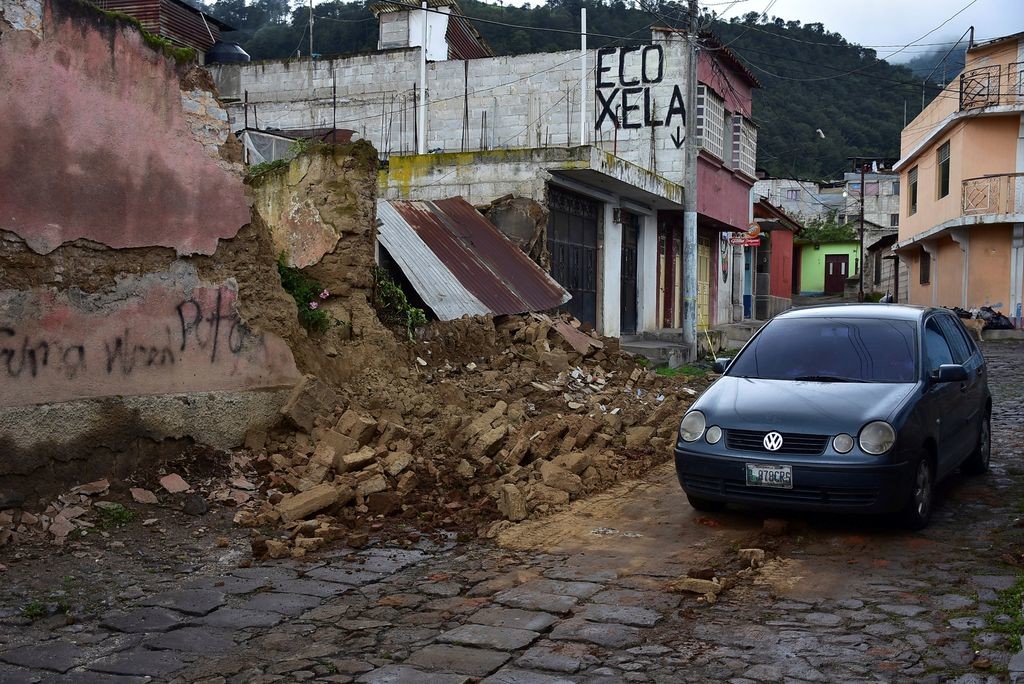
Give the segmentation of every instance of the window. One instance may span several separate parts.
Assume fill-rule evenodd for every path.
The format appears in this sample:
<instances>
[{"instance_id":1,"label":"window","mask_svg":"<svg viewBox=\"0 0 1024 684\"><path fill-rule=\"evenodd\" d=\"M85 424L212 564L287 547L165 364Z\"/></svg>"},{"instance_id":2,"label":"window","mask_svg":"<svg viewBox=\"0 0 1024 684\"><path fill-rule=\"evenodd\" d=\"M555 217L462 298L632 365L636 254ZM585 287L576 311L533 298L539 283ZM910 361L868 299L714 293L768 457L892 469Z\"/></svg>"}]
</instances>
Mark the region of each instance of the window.
<instances>
[{"instance_id":1,"label":"window","mask_svg":"<svg viewBox=\"0 0 1024 684\"><path fill-rule=\"evenodd\" d=\"M724 159L724 100L705 85L699 85L698 90L698 129L702 148L720 159Z\"/></svg>"},{"instance_id":2,"label":"window","mask_svg":"<svg viewBox=\"0 0 1024 684\"><path fill-rule=\"evenodd\" d=\"M900 194L900 185L898 181L894 181L892 184L892 195L899 196Z\"/></svg>"},{"instance_id":3,"label":"window","mask_svg":"<svg viewBox=\"0 0 1024 684\"><path fill-rule=\"evenodd\" d=\"M970 342L965 333L963 327L955 317L950 315L941 315L933 319L938 321L951 348L955 363L964 364L968 362L973 353L973 349Z\"/></svg>"},{"instance_id":4,"label":"window","mask_svg":"<svg viewBox=\"0 0 1024 684\"><path fill-rule=\"evenodd\" d=\"M880 248L879 250L875 252L874 259L874 266L873 281L874 285L881 285L882 259L882 253Z\"/></svg>"},{"instance_id":5,"label":"window","mask_svg":"<svg viewBox=\"0 0 1024 684\"><path fill-rule=\"evenodd\" d=\"M738 156L738 163L734 167L752 178L756 178L756 163L757 129L755 125L747 119L737 116L739 133Z\"/></svg>"},{"instance_id":6,"label":"window","mask_svg":"<svg viewBox=\"0 0 1024 684\"><path fill-rule=\"evenodd\" d=\"M841 226L846 224L847 220L847 215L845 214L839 214L838 217L838 224Z\"/></svg>"},{"instance_id":7,"label":"window","mask_svg":"<svg viewBox=\"0 0 1024 684\"><path fill-rule=\"evenodd\" d=\"M927 364L927 370L932 371L937 370L940 365L953 363L953 355L949 345L938 326L937 322L934 318L928 321L925 331L925 349Z\"/></svg>"},{"instance_id":8,"label":"window","mask_svg":"<svg viewBox=\"0 0 1024 684\"><path fill-rule=\"evenodd\" d=\"M918 196L918 167L914 166L908 173L908 179L910 192L909 201L909 210L908 215L912 215L917 212Z\"/></svg>"},{"instance_id":9,"label":"window","mask_svg":"<svg viewBox=\"0 0 1024 684\"><path fill-rule=\"evenodd\" d=\"M786 189L786 200L799 200L799 189Z\"/></svg>"},{"instance_id":10,"label":"window","mask_svg":"<svg viewBox=\"0 0 1024 684\"><path fill-rule=\"evenodd\" d=\"M938 170L938 198L946 197L949 193L950 185L950 143L946 142L939 148L937 160Z\"/></svg>"},{"instance_id":11,"label":"window","mask_svg":"<svg viewBox=\"0 0 1024 684\"><path fill-rule=\"evenodd\" d=\"M891 213L890 216L890 227L899 227L899 213Z\"/></svg>"},{"instance_id":12,"label":"window","mask_svg":"<svg viewBox=\"0 0 1024 684\"><path fill-rule=\"evenodd\" d=\"M783 380L826 376L843 378L855 382L880 382L909 383L915 381L916 353L916 325L910 321L899 320L830 318L781 318L768 323L728 368L729 376Z\"/></svg>"},{"instance_id":13,"label":"window","mask_svg":"<svg viewBox=\"0 0 1024 684\"><path fill-rule=\"evenodd\" d=\"M919 268L919 283L925 285L930 283L930 274L931 256L922 249L918 256Z\"/></svg>"},{"instance_id":14,"label":"window","mask_svg":"<svg viewBox=\"0 0 1024 684\"><path fill-rule=\"evenodd\" d=\"M850 182L848 187L848 191L850 195L856 194L860 194L861 190L861 186L860 182Z\"/></svg>"},{"instance_id":15,"label":"window","mask_svg":"<svg viewBox=\"0 0 1024 684\"><path fill-rule=\"evenodd\" d=\"M878 196L879 192L879 185L877 181L871 182L865 182L864 188L866 196Z\"/></svg>"}]
</instances>

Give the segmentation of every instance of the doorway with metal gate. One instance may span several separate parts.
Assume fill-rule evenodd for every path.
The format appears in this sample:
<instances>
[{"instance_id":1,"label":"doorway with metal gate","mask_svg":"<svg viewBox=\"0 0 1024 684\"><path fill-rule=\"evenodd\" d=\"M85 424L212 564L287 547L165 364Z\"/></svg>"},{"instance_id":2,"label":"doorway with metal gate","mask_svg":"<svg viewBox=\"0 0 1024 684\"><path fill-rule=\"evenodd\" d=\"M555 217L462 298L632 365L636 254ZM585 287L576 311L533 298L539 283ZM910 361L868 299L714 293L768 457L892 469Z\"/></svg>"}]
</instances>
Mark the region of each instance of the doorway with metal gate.
<instances>
[{"instance_id":1,"label":"doorway with metal gate","mask_svg":"<svg viewBox=\"0 0 1024 684\"><path fill-rule=\"evenodd\" d=\"M598 243L599 217L600 203L553 186L549 186L548 199L549 216L548 221L547 244L551 259L551 276L573 296L562 308L584 323L596 328L597 321Z\"/></svg>"},{"instance_id":2,"label":"doorway with metal gate","mask_svg":"<svg viewBox=\"0 0 1024 684\"><path fill-rule=\"evenodd\" d=\"M622 334L635 334L638 327L638 269L639 219L637 215L621 211L622 239L620 279L620 330Z\"/></svg>"}]
</instances>

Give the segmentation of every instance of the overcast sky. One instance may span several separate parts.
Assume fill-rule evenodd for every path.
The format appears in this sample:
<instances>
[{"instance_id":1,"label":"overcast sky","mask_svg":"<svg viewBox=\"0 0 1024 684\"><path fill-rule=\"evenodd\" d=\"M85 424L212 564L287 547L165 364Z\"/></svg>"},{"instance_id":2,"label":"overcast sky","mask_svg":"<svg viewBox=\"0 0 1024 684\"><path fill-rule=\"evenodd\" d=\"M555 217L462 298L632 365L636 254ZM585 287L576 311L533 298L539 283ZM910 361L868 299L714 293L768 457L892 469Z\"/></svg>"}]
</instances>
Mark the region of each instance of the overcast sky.
<instances>
[{"instance_id":1,"label":"overcast sky","mask_svg":"<svg viewBox=\"0 0 1024 684\"><path fill-rule=\"evenodd\" d=\"M828 30L840 33L848 40L865 46L897 45L891 48L877 47L878 55L882 57L919 38L944 22L966 6L967 8L925 39L891 58L893 62L904 61L930 48L924 44L955 40L972 24L975 28L976 39L986 39L1024 31L1024 0L977 0L970 5L970 0L858 0L854 2L834 0L776 0L768 11L769 15L808 23L821 22ZM701 5L720 11L728 10L726 18L752 11L763 12L771 0L739 0L734 6L719 4L724 0L702 0Z\"/></svg>"}]
</instances>

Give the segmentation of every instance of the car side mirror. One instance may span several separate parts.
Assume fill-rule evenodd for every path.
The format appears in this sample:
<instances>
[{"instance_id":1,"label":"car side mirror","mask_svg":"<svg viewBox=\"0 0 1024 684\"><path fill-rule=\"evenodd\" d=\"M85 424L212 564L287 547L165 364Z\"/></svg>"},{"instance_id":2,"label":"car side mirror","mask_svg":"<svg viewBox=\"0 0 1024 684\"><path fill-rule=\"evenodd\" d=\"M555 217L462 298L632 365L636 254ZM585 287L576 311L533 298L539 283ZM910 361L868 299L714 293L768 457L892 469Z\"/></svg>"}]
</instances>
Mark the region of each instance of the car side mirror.
<instances>
[{"instance_id":1,"label":"car side mirror","mask_svg":"<svg viewBox=\"0 0 1024 684\"><path fill-rule=\"evenodd\" d=\"M968 380L968 373L964 366L959 364L941 364L936 371L932 371L932 379L937 383L961 382Z\"/></svg>"},{"instance_id":2,"label":"car side mirror","mask_svg":"<svg viewBox=\"0 0 1024 684\"><path fill-rule=\"evenodd\" d=\"M733 359L726 357L716 358L713 365L713 371L719 374L723 374L731 363Z\"/></svg>"}]
</instances>

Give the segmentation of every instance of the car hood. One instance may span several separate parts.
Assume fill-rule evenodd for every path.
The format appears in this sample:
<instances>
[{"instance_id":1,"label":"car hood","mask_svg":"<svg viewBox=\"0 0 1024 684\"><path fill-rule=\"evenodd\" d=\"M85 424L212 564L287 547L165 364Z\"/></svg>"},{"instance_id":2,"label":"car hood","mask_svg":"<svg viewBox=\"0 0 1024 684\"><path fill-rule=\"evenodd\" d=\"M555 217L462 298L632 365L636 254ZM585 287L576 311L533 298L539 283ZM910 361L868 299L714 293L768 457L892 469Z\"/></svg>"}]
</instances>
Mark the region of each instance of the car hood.
<instances>
[{"instance_id":1,"label":"car hood","mask_svg":"<svg viewBox=\"0 0 1024 684\"><path fill-rule=\"evenodd\" d=\"M756 379L724 376L711 386L693 406L705 413L708 423L734 428L756 430L773 430L819 434L856 433L866 423L873 420L888 420L915 388L915 384L865 383L835 383Z\"/></svg>"}]
</instances>

